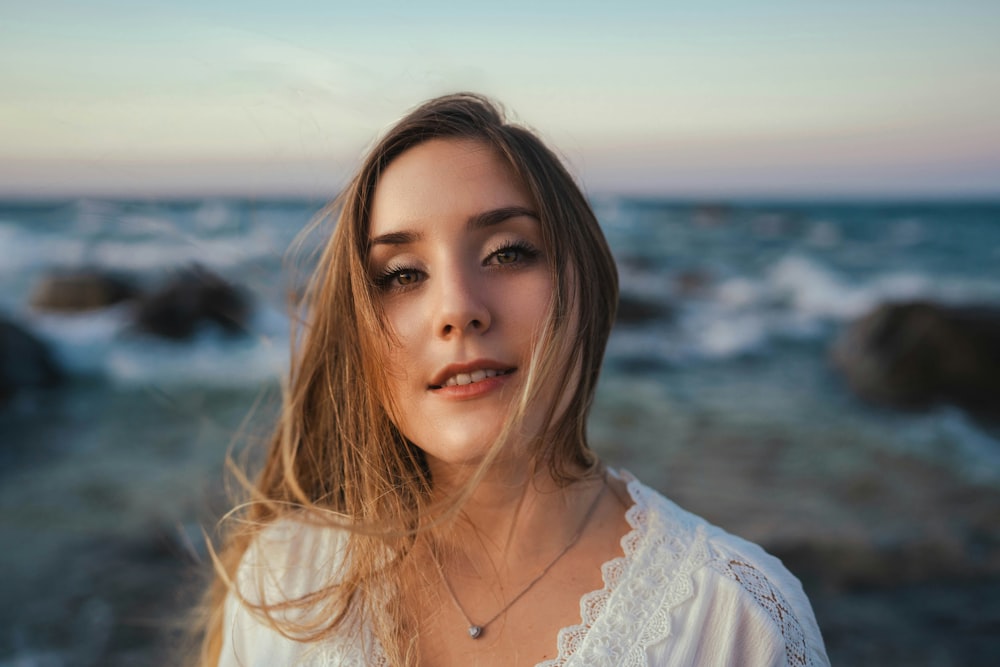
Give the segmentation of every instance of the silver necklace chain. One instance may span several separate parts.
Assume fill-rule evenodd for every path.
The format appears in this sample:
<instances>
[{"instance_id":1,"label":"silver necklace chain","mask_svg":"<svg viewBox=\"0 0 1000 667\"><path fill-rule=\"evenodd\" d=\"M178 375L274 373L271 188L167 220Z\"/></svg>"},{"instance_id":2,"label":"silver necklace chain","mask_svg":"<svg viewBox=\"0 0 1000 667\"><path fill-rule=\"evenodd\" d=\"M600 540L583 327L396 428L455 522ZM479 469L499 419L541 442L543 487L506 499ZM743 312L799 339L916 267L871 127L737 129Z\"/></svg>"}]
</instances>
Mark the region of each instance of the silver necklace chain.
<instances>
[{"instance_id":1,"label":"silver necklace chain","mask_svg":"<svg viewBox=\"0 0 1000 667\"><path fill-rule=\"evenodd\" d=\"M543 578L580 539L591 518L606 487L607 483L605 478L600 490L593 500L578 529L571 539L555 557L515 596L487 621L477 624L473 622L458 599L450 583L445 574L435 551L431 548L431 557L452 600L468 624L467 632L471 639L475 640L481 637L486 628L508 610Z\"/></svg>"}]
</instances>

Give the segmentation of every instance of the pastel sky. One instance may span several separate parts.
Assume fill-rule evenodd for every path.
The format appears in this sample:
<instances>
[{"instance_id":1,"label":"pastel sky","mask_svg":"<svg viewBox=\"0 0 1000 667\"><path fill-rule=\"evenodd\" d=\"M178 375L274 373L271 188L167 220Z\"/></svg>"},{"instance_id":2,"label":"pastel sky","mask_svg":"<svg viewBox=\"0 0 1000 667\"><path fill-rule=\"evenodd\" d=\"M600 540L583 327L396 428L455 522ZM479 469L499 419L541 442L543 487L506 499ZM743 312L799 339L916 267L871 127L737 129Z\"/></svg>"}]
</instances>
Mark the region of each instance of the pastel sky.
<instances>
[{"instance_id":1,"label":"pastel sky","mask_svg":"<svg viewBox=\"0 0 1000 667\"><path fill-rule=\"evenodd\" d=\"M341 185L372 138L410 107L435 94L467 88L494 96L558 148L590 192L703 197L905 196L921 198L1000 195L1000 3L995 0L823 2L590 2L505 1L484 3L325 0L276 2L0 0L0 195L97 194L111 195L332 194Z\"/></svg>"}]
</instances>

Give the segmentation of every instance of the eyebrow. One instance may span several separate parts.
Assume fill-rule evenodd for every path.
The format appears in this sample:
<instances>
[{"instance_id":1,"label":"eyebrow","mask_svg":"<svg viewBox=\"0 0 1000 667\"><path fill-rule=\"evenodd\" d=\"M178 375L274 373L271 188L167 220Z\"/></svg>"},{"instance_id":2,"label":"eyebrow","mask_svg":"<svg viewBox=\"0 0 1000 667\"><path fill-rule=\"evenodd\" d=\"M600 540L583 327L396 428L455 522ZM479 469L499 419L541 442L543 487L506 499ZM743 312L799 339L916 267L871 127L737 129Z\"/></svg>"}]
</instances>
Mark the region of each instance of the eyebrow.
<instances>
[{"instance_id":1,"label":"eyebrow","mask_svg":"<svg viewBox=\"0 0 1000 667\"><path fill-rule=\"evenodd\" d=\"M479 213L470 217L466 224L468 230L478 230L497 225L511 218L518 217L530 217L538 221L538 215L534 210L520 206L508 206ZM422 237L422 233L404 230L383 234L371 239L369 243L369 248L379 245L405 245L419 241Z\"/></svg>"}]
</instances>

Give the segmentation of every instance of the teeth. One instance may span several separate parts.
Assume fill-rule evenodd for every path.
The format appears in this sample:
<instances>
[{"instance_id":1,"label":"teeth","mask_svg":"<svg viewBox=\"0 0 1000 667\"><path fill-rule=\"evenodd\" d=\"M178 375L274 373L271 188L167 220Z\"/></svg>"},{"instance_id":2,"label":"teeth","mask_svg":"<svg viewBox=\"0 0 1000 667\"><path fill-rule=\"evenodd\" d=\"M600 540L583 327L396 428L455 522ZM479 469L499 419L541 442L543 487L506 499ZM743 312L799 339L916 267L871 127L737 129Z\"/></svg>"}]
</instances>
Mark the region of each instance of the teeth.
<instances>
[{"instance_id":1,"label":"teeth","mask_svg":"<svg viewBox=\"0 0 1000 667\"><path fill-rule=\"evenodd\" d=\"M491 369L481 369L466 373L459 373L445 381L442 386L448 386L465 385L482 381L487 378L490 378L505 374L505 372Z\"/></svg>"}]
</instances>

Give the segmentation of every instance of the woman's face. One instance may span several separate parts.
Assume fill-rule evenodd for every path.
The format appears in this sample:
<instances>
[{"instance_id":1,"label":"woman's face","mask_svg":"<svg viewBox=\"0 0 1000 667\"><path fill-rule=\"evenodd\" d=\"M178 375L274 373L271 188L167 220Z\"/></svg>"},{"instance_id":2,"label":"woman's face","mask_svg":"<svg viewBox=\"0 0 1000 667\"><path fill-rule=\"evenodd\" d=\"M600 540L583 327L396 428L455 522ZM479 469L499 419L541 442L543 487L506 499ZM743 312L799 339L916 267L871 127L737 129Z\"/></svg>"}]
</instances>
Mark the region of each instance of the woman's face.
<instances>
[{"instance_id":1,"label":"woman's face","mask_svg":"<svg viewBox=\"0 0 1000 667\"><path fill-rule=\"evenodd\" d=\"M392 418L402 433L426 453L430 466L476 464L483 458L505 425L508 414L521 391L535 340L547 317L553 288L539 221L531 198L518 178L488 145L474 140L434 139L407 150L386 167L376 188L371 215L369 269L377 287L387 320L398 341L386 349L388 387L393 400ZM537 428L530 414L524 430Z\"/></svg>"}]
</instances>

